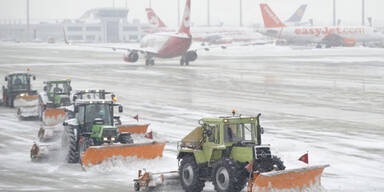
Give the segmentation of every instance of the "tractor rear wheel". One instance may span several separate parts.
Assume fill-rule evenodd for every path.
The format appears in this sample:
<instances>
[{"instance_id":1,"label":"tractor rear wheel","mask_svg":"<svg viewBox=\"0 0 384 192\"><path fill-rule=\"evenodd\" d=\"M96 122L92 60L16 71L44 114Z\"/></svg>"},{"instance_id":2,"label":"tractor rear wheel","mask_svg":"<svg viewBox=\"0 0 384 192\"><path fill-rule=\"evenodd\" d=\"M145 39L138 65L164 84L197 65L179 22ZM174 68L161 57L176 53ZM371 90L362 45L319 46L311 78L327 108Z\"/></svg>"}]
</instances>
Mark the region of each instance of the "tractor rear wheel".
<instances>
[{"instance_id":1,"label":"tractor rear wheel","mask_svg":"<svg viewBox=\"0 0 384 192\"><path fill-rule=\"evenodd\" d=\"M182 158L179 168L179 172L181 184L183 189L187 192L201 192L205 186L205 182L204 181L200 179L199 170L199 168L195 161L194 157L190 155L187 155Z\"/></svg>"},{"instance_id":2,"label":"tractor rear wheel","mask_svg":"<svg viewBox=\"0 0 384 192\"><path fill-rule=\"evenodd\" d=\"M63 142L62 140L65 149L67 149L66 161L69 163L77 163L79 162L79 158L78 145L77 139L73 129L67 127L64 132L63 135Z\"/></svg>"},{"instance_id":3,"label":"tractor rear wheel","mask_svg":"<svg viewBox=\"0 0 384 192\"><path fill-rule=\"evenodd\" d=\"M239 192L244 188L247 181L247 176L248 176L247 172L244 167L244 166L239 165L241 164L229 158L224 158L222 159L221 159L214 165L212 175L212 179L215 190L215 191L220 192Z\"/></svg>"}]
</instances>

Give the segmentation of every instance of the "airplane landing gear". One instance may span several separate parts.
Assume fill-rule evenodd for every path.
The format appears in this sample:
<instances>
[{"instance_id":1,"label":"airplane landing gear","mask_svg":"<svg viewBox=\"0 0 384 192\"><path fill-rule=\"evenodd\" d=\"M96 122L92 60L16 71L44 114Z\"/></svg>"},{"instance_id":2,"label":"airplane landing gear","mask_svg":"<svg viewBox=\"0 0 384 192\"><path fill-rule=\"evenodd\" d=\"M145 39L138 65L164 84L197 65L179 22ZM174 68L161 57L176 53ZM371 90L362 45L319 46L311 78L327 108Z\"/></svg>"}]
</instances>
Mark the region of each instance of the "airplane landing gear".
<instances>
[{"instance_id":1,"label":"airplane landing gear","mask_svg":"<svg viewBox=\"0 0 384 192\"><path fill-rule=\"evenodd\" d=\"M184 56L182 56L180 60L180 64L181 66L185 65L188 66L189 64L189 60Z\"/></svg>"},{"instance_id":2,"label":"airplane landing gear","mask_svg":"<svg viewBox=\"0 0 384 192\"><path fill-rule=\"evenodd\" d=\"M153 66L155 64L154 59L150 58L147 58L145 61L145 65L148 66Z\"/></svg>"}]
</instances>

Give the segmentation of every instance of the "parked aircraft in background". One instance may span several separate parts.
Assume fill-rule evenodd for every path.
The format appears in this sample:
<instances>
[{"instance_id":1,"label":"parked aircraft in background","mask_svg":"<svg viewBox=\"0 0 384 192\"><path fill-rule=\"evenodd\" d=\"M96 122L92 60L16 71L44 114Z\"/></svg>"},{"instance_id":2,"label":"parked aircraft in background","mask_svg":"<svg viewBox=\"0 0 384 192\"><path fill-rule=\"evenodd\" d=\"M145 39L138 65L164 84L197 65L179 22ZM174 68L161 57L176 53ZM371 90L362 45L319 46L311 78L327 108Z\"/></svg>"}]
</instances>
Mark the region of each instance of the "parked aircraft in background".
<instances>
[{"instance_id":1,"label":"parked aircraft in background","mask_svg":"<svg viewBox=\"0 0 384 192\"><path fill-rule=\"evenodd\" d=\"M137 62L139 58L139 55L143 55L145 58L145 65L154 65L154 58L170 58L181 57L180 61L180 65L189 65L189 63L197 59L197 55L196 50L189 50L190 46L192 42L192 36L190 32L190 25L191 1L187 0L186 3L183 16L180 27L177 32L161 32L149 34L142 39L140 43L140 48L118 47L102 47L96 46L99 48L110 48L113 50L120 50L127 51L127 53L124 57L124 61L129 62ZM65 41L68 43L67 37Z\"/></svg>"},{"instance_id":2,"label":"parked aircraft in background","mask_svg":"<svg viewBox=\"0 0 384 192\"><path fill-rule=\"evenodd\" d=\"M310 44L317 43L319 48L324 43L327 47L336 46L354 46L358 43L364 44L372 42L384 42L384 35L376 31L373 27L367 26L288 26L281 21L278 17L271 9L267 4L260 4L262 15L264 22L264 30L261 30L263 34L280 40L284 40L291 44Z\"/></svg>"}]
</instances>

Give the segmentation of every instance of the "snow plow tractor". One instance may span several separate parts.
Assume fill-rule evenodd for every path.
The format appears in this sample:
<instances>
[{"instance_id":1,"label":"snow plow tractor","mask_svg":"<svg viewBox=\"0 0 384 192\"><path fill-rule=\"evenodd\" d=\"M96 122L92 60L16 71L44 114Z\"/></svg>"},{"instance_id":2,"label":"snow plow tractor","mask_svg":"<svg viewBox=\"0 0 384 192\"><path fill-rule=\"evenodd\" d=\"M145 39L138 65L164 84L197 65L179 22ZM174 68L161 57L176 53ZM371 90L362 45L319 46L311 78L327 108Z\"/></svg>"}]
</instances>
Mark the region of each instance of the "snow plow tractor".
<instances>
[{"instance_id":1,"label":"snow plow tractor","mask_svg":"<svg viewBox=\"0 0 384 192\"><path fill-rule=\"evenodd\" d=\"M70 86L71 82L68 78L67 80L60 80L50 81L44 82L45 86L44 87L44 92L40 94L39 101L39 116L45 125L49 126L53 126L58 124L64 121L64 119L66 112L63 107L71 105L70 97L72 89L71 84Z\"/></svg>"},{"instance_id":2,"label":"snow plow tractor","mask_svg":"<svg viewBox=\"0 0 384 192\"><path fill-rule=\"evenodd\" d=\"M178 145L178 152L179 168L178 173L181 186L186 192L199 192L203 190L206 182L212 182L216 191L221 192L239 192L244 189L248 181L247 192L272 191L302 191L315 186L320 187L320 179L323 169L328 165L320 166L310 166L298 169L285 169L285 165L279 157L272 155L269 145L262 144L261 137L263 130L259 122L260 115L251 117L236 116L213 118L204 118L199 121L200 126L184 137ZM156 177L159 174L150 173L146 175L140 175L135 181L135 190L138 191L142 189L146 190L165 183L168 173L163 173ZM168 174L174 174L174 171Z\"/></svg>"},{"instance_id":3,"label":"snow plow tractor","mask_svg":"<svg viewBox=\"0 0 384 192\"><path fill-rule=\"evenodd\" d=\"M33 74L27 73L21 72L23 73L14 73L10 74L5 77L5 81L7 82L7 87L3 86L3 103L5 106L18 108L17 113L19 118L23 119L32 118L37 118L37 111L38 95L36 90L32 90L31 81L37 79Z\"/></svg>"},{"instance_id":4,"label":"snow plow tractor","mask_svg":"<svg viewBox=\"0 0 384 192\"><path fill-rule=\"evenodd\" d=\"M120 156L124 157L135 156L139 158L152 159L157 157L161 157L164 149L165 143L150 142L134 144L130 133L124 132L120 132L113 119L114 115L114 108L117 107L119 112L124 111L122 106L111 101L102 100L94 101L80 101L75 104L74 109L77 118L67 120L63 123L64 127L64 132L62 140L63 145L68 151L66 160L70 163L76 163L80 162L84 167L101 163L105 160Z\"/></svg>"}]
</instances>

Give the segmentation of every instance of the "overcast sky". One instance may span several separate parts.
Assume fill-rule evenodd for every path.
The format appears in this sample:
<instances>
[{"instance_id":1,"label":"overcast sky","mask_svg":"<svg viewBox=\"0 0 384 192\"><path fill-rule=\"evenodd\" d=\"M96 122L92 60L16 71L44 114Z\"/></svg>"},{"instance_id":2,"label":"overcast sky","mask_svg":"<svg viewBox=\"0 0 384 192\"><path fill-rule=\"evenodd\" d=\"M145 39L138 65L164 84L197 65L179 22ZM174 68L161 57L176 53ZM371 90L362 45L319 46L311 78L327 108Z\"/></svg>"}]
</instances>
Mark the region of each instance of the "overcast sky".
<instances>
[{"instance_id":1,"label":"overcast sky","mask_svg":"<svg viewBox=\"0 0 384 192\"><path fill-rule=\"evenodd\" d=\"M332 24L332 4L333 0L243 0L243 23L246 25L257 23L262 23L262 21L259 4L263 2L268 3L277 15L283 20L287 19L301 4L309 4L303 19L305 21L312 17L316 24ZM30 0L31 4L31 20L35 20L74 19L78 18L88 9L104 7L112 7L114 0ZM211 24L217 24L222 22L226 25L239 25L239 0L210 0L211 14ZM341 18L344 24L357 25L361 24L361 0L337 0L337 18ZM0 22L6 19L19 20L25 20L26 14L26 0L0 0ZM167 25L174 26L177 24L177 0L152 0L152 7ZM142 22L146 22L146 18L144 8L149 7L149 0L115 0L115 7L125 7L126 3L129 10L129 20L136 19L141 19ZM372 17L380 24L384 26L384 0L366 0L366 17ZM207 22L207 0L192 0L192 22L198 25L205 25ZM179 0L181 9L183 9L185 0Z\"/></svg>"}]
</instances>

